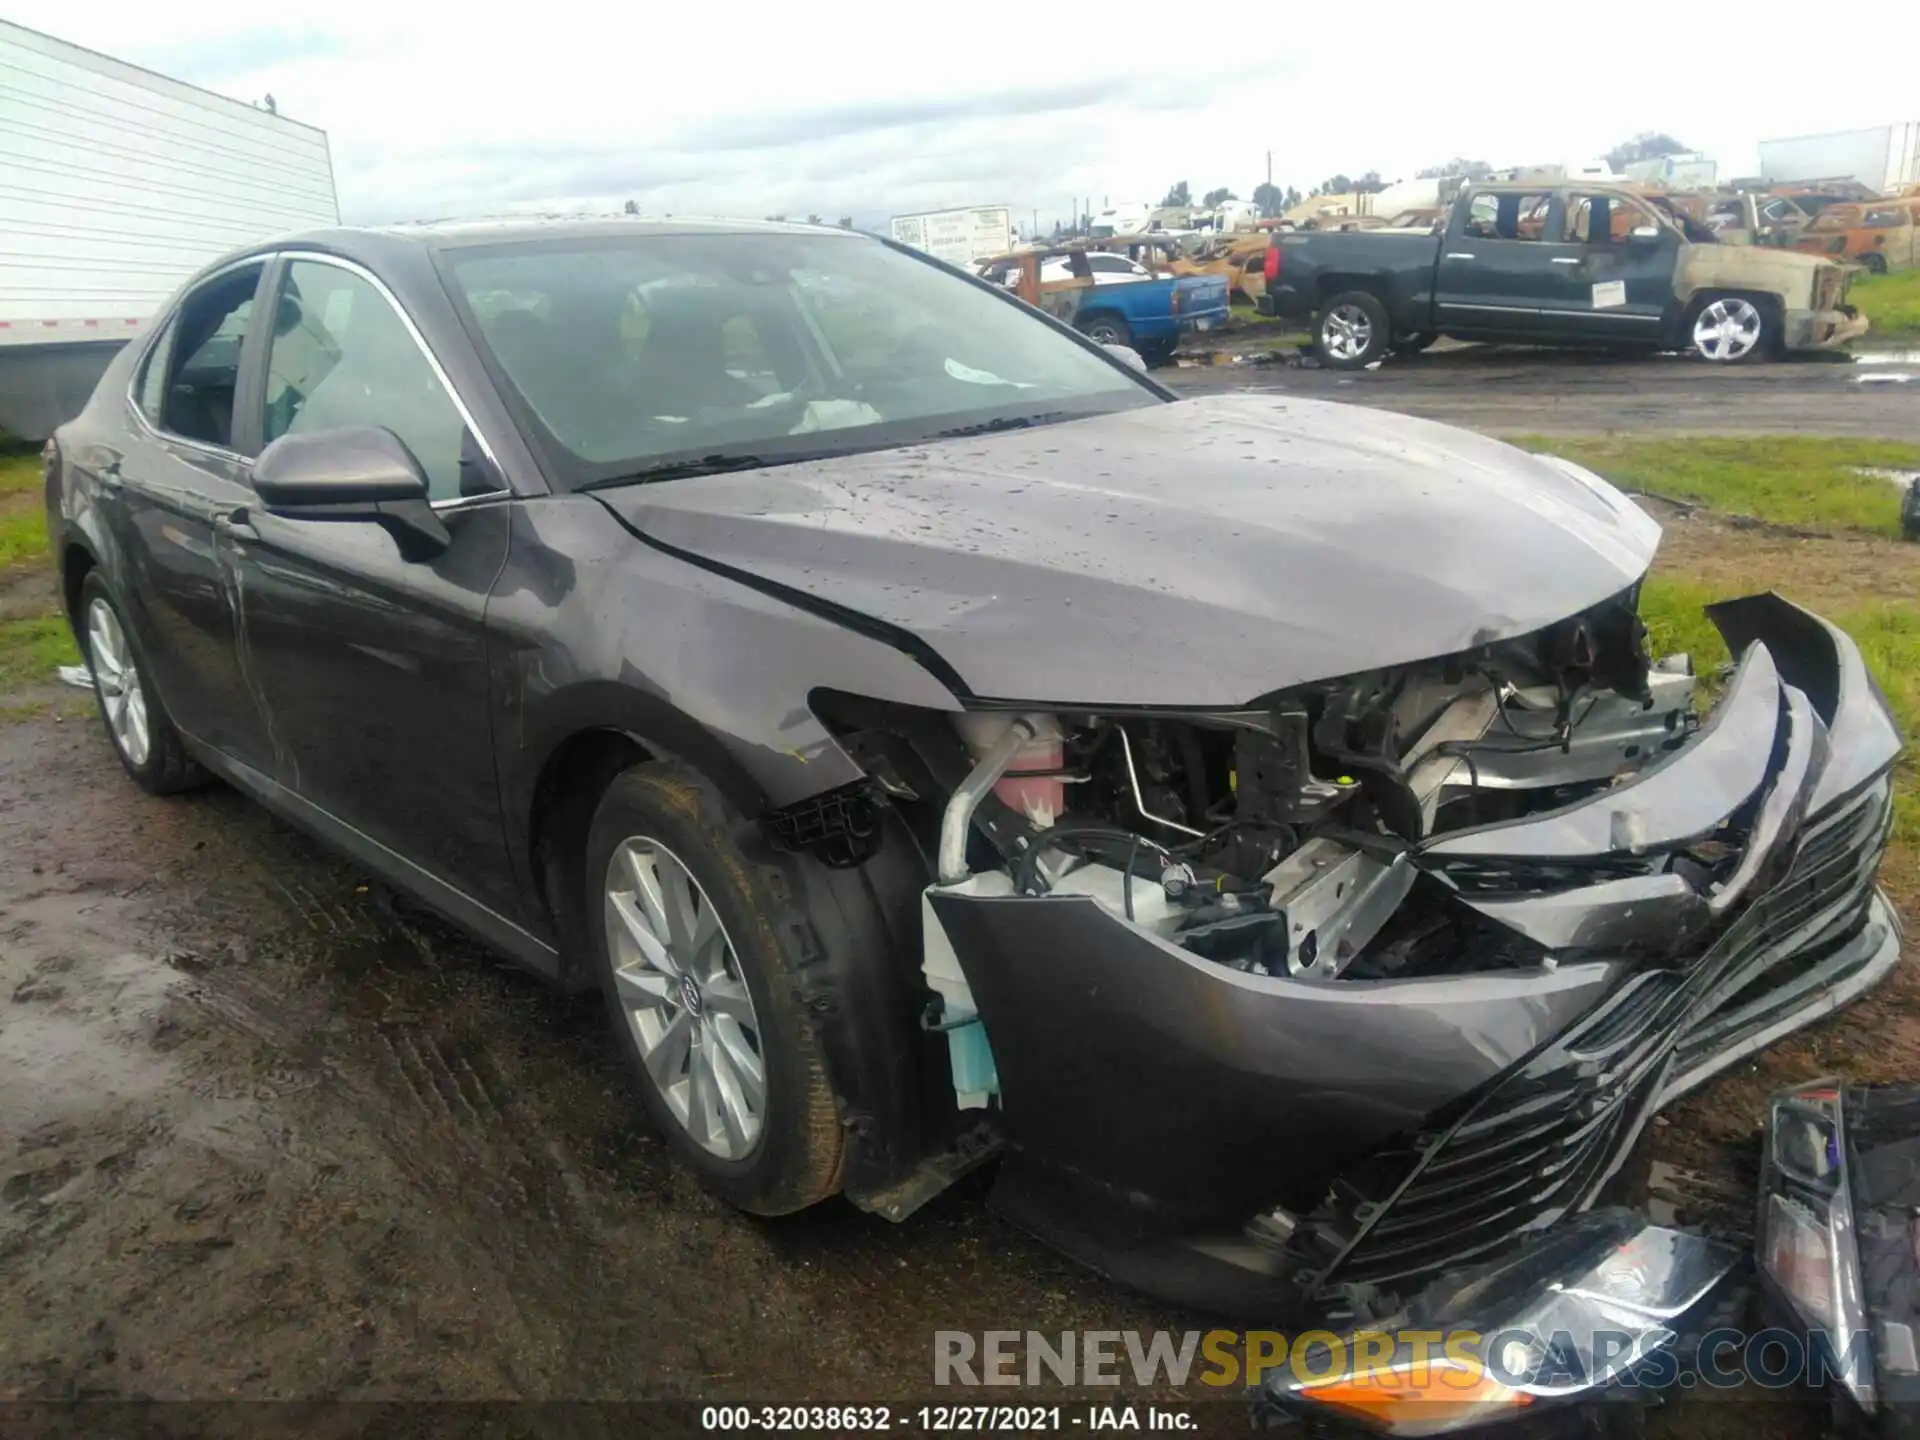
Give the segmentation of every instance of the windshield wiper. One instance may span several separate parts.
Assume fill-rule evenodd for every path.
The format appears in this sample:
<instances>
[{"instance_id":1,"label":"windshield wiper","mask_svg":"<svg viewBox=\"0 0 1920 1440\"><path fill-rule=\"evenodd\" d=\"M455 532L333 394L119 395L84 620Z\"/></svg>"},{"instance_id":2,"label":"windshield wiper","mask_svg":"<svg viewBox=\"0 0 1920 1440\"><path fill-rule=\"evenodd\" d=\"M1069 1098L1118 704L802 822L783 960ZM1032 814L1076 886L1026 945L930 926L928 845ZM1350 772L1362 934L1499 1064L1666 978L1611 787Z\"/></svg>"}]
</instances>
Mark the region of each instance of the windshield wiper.
<instances>
[{"instance_id":1,"label":"windshield wiper","mask_svg":"<svg viewBox=\"0 0 1920 1440\"><path fill-rule=\"evenodd\" d=\"M1001 417L936 431L928 438L960 438L977 435L1002 432L1048 424L1066 418L1066 411L1054 411L1028 416Z\"/></svg>"},{"instance_id":2,"label":"windshield wiper","mask_svg":"<svg viewBox=\"0 0 1920 1440\"><path fill-rule=\"evenodd\" d=\"M588 482L578 487L581 491L718 474L763 467L773 462L756 455L739 455L714 453L700 458L655 463L627 473Z\"/></svg>"}]
</instances>

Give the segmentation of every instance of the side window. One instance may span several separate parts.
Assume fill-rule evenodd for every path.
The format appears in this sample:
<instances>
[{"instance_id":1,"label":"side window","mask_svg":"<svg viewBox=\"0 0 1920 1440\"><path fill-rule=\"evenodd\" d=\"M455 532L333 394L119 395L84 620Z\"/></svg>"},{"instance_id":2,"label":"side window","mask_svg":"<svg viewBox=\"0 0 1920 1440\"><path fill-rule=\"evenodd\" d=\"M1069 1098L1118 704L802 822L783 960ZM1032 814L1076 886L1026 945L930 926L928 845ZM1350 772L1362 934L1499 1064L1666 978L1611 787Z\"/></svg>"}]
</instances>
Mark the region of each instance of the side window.
<instances>
[{"instance_id":1,"label":"side window","mask_svg":"<svg viewBox=\"0 0 1920 1440\"><path fill-rule=\"evenodd\" d=\"M1482 192L1472 196L1463 233L1468 237L1482 239L1541 240L1553 196L1549 192L1526 193Z\"/></svg>"},{"instance_id":2,"label":"side window","mask_svg":"<svg viewBox=\"0 0 1920 1440\"><path fill-rule=\"evenodd\" d=\"M1569 243L1597 245L1620 244L1627 240L1635 226L1655 224L1652 217L1637 209L1631 202L1609 196L1575 194L1569 198L1567 214L1567 235Z\"/></svg>"},{"instance_id":3,"label":"side window","mask_svg":"<svg viewBox=\"0 0 1920 1440\"><path fill-rule=\"evenodd\" d=\"M167 390L166 382L175 330L174 319L170 315L149 347L135 389L139 409L148 422L157 427L161 424Z\"/></svg>"},{"instance_id":4,"label":"side window","mask_svg":"<svg viewBox=\"0 0 1920 1440\"><path fill-rule=\"evenodd\" d=\"M243 345L263 265L250 265L215 277L185 299L175 319L167 361L165 394L161 396L159 428L184 438L226 448L233 446L233 417Z\"/></svg>"},{"instance_id":5,"label":"side window","mask_svg":"<svg viewBox=\"0 0 1920 1440\"><path fill-rule=\"evenodd\" d=\"M419 345L386 297L362 277L332 264L295 260L288 264L277 300L267 364L263 441L349 426L383 426L403 441L428 479L430 499L443 500L496 488L476 464L462 417Z\"/></svg>"}]
</instances>

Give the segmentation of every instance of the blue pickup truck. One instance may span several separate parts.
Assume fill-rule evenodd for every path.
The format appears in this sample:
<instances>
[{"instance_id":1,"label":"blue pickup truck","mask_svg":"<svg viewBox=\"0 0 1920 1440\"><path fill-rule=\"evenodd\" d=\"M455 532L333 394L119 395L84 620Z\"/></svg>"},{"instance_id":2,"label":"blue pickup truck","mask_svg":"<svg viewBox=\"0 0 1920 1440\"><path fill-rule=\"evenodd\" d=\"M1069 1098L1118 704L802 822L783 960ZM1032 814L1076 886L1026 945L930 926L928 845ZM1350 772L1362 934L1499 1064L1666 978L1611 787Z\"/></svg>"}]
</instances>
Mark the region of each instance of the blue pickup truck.
<instances>
[{"instance_id":1,"label":"blue pickup truck","mask_svg":"<svg viewBox=\"0 0 1920 1440\"><path fill-rule=\"evenodd\" d=\"M1163 275L1123 253L1081 245L1065 245L999 257L980 266L980 277L1018 291L1026 299L1100 343L1130 346L1151 364L1170 360L1183 334L1215 328L1228 319L1229 281L1225 275Z\"/></svg>"}]
</instances>

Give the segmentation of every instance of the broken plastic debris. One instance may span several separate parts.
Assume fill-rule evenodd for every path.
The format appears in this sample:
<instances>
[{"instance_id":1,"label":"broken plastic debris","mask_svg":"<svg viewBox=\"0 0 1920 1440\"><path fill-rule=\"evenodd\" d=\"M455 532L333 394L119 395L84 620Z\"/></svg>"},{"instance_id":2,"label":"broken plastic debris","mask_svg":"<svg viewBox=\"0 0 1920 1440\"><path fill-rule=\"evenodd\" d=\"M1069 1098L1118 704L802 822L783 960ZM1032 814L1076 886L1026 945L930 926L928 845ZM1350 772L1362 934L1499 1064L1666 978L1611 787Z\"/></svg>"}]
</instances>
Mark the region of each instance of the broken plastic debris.
<instances>
[{"instance_id":1,"label":"broken plastic debris","mask_svg":"<svg viewBox=\"0 0 1920 1440\"><path fill-rule=\"evenodd\" d=\"M57 678L60 683L76 688L91 690L95 684L90 669L84 664L77 665L62 665L57 668Z\"/></svg>"}]
</instances>

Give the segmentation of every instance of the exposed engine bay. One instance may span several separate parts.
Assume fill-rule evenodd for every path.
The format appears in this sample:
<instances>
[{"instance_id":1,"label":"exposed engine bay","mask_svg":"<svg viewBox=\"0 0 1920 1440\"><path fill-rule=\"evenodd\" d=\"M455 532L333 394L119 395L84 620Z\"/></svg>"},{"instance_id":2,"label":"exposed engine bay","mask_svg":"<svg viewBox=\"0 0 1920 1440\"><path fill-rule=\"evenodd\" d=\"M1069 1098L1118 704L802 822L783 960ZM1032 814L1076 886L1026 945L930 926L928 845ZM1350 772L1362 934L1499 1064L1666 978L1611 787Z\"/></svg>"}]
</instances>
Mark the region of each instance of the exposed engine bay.
<instances>
[{"instance_id":1,"label":"exposed engine bay","mask_svg":"<svg viewBox=\"0 0 1920 1440\"><path fill-rule=\"evenodd\" d=\"M993 772L977 818L1002 852L1000 873L986 873L978 843L964 856L943 853L939 881L1023 895L1086 894L1189 951L1238 969L1324 980L1440 973L1472 956L1476 967L1537 963L1538 949L1519 935L1504 941L1476 915L1448 902L1447 889L1551 887L1554 875L1501 875L1497 866L1417 867L1414 854L1435 837L1562 808L1641 772L1695 732L1694 678L1686 656L1650 663L1632 592L1534 634L1444 659L1301 687L1241 712L1208 716L971 713L958 721L978 780ZM1652 862L1712 866L1715 856L1705 849ZM1560 879L1572 885L1600 878L1590 869Z\"/></svg>"}]
</instances>

